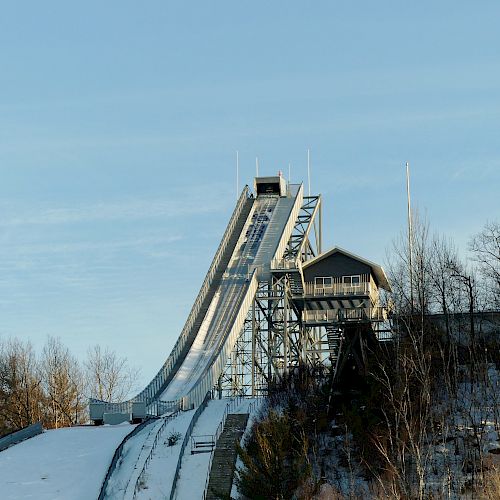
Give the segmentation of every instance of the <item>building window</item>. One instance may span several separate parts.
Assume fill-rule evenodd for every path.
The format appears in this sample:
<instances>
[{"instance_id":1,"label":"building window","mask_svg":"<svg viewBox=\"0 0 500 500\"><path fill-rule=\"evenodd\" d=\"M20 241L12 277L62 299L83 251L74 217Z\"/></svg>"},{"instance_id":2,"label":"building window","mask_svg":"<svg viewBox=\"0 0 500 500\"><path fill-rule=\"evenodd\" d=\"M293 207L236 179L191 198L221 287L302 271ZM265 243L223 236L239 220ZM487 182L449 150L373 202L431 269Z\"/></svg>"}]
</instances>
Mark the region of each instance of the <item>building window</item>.
<instances>
[{"instance_id":1,"label":"building window","mask_svg":"<svg viewBox=\"0 0 500 500\"><path fill-rule=\"evenodd\" d=\"M360 286L360 275L354 275L350 276L343 276L343 284L349 287L351 287L356 288Z\"/></svg>"},{"instance_id":2,"label":"building window","mask_svg":"<svg viewBox=\"0 0 500 500\"><path fill-rule=\"evenodd\" d=\"M326 288L331 288L333 282L332 277L316 277L315 280L315 288L323 289Z\"/></svg>"}]
</instances>

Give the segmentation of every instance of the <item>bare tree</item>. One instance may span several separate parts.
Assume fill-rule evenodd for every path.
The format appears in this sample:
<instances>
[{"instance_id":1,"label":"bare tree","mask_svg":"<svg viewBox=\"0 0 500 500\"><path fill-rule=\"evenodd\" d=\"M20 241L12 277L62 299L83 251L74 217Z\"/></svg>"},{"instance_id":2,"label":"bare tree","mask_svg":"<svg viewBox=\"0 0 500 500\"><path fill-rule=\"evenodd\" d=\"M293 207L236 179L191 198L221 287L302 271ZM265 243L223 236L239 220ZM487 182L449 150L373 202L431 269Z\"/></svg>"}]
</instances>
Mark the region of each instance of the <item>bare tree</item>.
<instances>
[{"instance_id":1,"label":"bare tree","mask_svg":"<svg viewBox=\"0 0 500 500\"><path fill-rule=\"evenodd\" d=\"M42 351L41 365L43 384L47 399L47 424L51 427L69 426L78 423L82 420L87 401L84 395L84 385L83 374L77 361L59 339L49 337Z\"/></svg>"},{"instance_id":2,"label":"bare tree","mask_svg":"<svg viewBox=\"0 0 500 500\"><path fill-rule=\"evenodd\" d=\"M0 389L1 393L0 410L1 419L5 430L13 430L21 428L44 419L45 396L43 392L41 372L31 343L12 339L0 344Z\"/></svg>"},{"instance_id":3,"label":"bare tree","mask_svg":"<svg viewBox=\"0 0 500 500\"><path fill-rule=\"evenodd\" d=\"M487 282L489 286L491 306L491 308L500 308L500 223L496 222L490 222L485 225L481 232L472 237L469 243L469 249L478 265L482 276Z\"/></svg>"},{"instance_id":4,"label":"bare tree","mask_svg":"<svg viewBox=\"0 0 500 500\"><path fill-rule=\"evenodd\" d=\"M119 402L125 400L136 386L139 370L130 367L126 359L118 357L115 352L107 348L103 350L98 344L88 349L87 358L85 362L87 386L87 390L90 397L109 402Z\"/></svg>"}]
</instances>

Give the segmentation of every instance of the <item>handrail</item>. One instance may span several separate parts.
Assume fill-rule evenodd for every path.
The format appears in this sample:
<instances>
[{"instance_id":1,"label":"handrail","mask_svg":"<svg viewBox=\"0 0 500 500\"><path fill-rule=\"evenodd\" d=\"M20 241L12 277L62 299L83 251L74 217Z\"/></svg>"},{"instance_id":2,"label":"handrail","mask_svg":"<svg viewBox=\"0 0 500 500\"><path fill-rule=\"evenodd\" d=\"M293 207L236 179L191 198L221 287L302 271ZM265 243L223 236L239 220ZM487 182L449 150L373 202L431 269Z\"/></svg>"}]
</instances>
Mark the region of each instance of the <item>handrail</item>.
<instances>
[{"instance_id":1,"label":"handrail","mask_svg":"<svg viewBox=\"0 0 500 500\"><path fill-rule=\"evenodd\" d=\"M223 236L195 301L188 316L186 323L173 348L169 356L162 367L152 381L135 399L145 399L148 404L153 396L146 393L154 386L156 381L160 380L159 388L154 391L157 392L161 388L166 377L166 373L170 371L185 345L194 322L209 289L217 267L221 259L231 235L247 200L249 191L246 185L241 194L231 218Z\"/></svg>"},{"instance_id":2,"label":"handrail","mask_svg":"<svg viewBox=\"0 0 500 500\"><path fill-rule=\"evenodd\" d=\"M174 499L176 489L183 456L187 445L190 439L192 431L199 417L207 405L209 400L211 399L211 395L212 391L208 391L203 401L200 405L196 410L186 431L179 455L179 456L173 480L169 498L172 500Z\"/></svg>"},{"instance_id":3,"label":"handrail","mask_svg":"<svg viewBox=\"0 0 500 500\"><path fill-rule=\"evenodd\" d=\"M226 406L221 422L220 422L215 434L213 435L215 443L216 443L223 431L229 410L233 406L236 401L240 403L242 399L255 398L255 396L250 396L240 395L230 401ZM208 493L208 489L212 463L216 447L211 452L209 460L205 484L203 495L201 499L205 500ZM253 401L249 404L247 413L251 414L257 406L256 401Z\"/></svg>"},{"instance_id":4,"label":"handrail","mask_svg":"<svg viewBox=\"0 0 500 500\"><path fill-rule=\"evenodd\" d=\"M221 260L247 202L251 198L248 186L245 186L241 194L207 273L201 287L196 299L191 309L185 324L175 344L163 365L148 385L138 394L130 400L122 403L107 403L109 409L115 411L120 411L121 408L129 409L133 401L145 401L147 406L153 402L156 396L164 390L166 381L172 372L179 360L192 334L192 329L203 303L206 298L211 286Z\"/></svg>"},{"instance_id":5,"label":"handrail","mask_svg":"<svg viewBox=\"0 0 500 500\"><path fill-rule=\"evenodd\" d=\"M246 288L242 288L241 293L244 297L239 301L240 307L234 310L233 316L227 324L231 326L228 334L224 336L225 341L220 344L211 358L208 369L205 373L191 389L182 399L182 404L184 409L198 405L201 401L205 393L213 388L218 377L226 363L230 351L240 333L257 290L258 284L257 273L254 269L250 281L246 283Z\"/></svg>"},{"instance_id":6,"label":"handrail","mask_svg":"<svg viewBox=\"0 0 500 500\"><path fill-rule=\"evenodd\" d=\"M159 439L165 428L168 423L176 417L179 413L181 409L177 409L175 412L170 415L163 417L163 422L156 433L154 441L150 451L142 467L141 471L138 476L134 488L133 499L135 499L140 488L140 483L151 460L154 452L158 443Z\"/></svg>"},{"instance_id":7,"label":"handrail","mask_svg":"<svg viewBox=\"0 0 500 500\"><path fill-rule=\"evenodd\" d=\"M101 486L100 492L97 500L104 500L106 497L106 490L110 479L112 474L116 468L118 462L122 454L125 443L143 429L143 428L152 423L157 418L151 418L145 420L140 424L135 427L130 433L125 436L115 451L105 477Z\"/></svg>"}]
</instances>

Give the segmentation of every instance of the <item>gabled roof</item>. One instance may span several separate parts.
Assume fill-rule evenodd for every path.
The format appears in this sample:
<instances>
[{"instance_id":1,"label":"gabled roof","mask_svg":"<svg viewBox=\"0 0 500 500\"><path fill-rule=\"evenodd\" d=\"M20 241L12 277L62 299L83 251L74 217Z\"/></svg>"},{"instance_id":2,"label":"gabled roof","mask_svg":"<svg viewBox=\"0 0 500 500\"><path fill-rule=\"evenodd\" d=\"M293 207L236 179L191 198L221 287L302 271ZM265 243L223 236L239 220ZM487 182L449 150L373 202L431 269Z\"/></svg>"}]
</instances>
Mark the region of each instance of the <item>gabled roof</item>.
<instances>
[{"instance_id":1,"label":"gabled roof","mask_svg":"<svg viewBox=\"0 0 500 500\"><path fill-rule=\"evenodd\" d=\"M383 288L390 292L392 291L385 272L381 266L337 246L336 246L328 251L320 254L307 262L303 263L302 268L304 269L334 254L339 253L343 254L364 264L370 267L379 287Z\"/></svg>"}]
</instances>

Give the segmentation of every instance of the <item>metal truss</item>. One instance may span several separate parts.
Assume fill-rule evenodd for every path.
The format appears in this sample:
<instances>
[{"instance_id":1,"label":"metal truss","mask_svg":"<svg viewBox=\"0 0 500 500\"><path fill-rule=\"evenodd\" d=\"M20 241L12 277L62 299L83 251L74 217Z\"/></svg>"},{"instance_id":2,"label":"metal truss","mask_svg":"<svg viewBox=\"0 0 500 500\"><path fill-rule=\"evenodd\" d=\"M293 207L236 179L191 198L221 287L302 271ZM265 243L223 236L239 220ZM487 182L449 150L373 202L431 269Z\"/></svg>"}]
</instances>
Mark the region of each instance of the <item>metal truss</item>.
<instances>
[{"instance_id":1,"label":"metal truss","mask_svg":"<svg viewBox=\"0 0 500 500\"><path fill-rule=\"evenodd\" d=\"M304 262L315 256L322 251L322 212L321 195L316 196L305 196L303 200L303 205L298 215L294 229L290 238L288 246L283 256L284 260L291 261L300 258L301 262Z\"/></svg>"},{"instance_id":2,"label":"metal truss","mask_svg":"<svg viewBox=\"0 0 500 500\"><path fill-rule=\"evenodd\" d=\"M283 375L301 364L330 369L336 379L346 366L355 364L359 372L364 369L366 344L370 342L379 326L368 321L350 323L337 319L321 324L310 323L302 315L304 306L303 283L301 264L321 253L321 196L305 197L286 250L277 268L271 269L272 275L270 281L260 282L240 336L237 340L225 369L219 379L217 386L219 397L240 395L255 396L265 395L271 381L279 380Z\"/></svg>"},{"instance_id":3,"label":"metal truss","mask_svg":"<svg viewBox=\"0 0 500 500\"><path fill-rule=\"evenodd\" d=\"M278 277L273 277L271 281L260 283L240 337L237 341L226 366L225 370L219 379L218 388L219 396L232 396L239 395L258 396L266 394L269 381L278 379L286 372L299 364L303 359L304 349L302 339L302 332L299 317L296 310L291 302L290 285L288 275L284 274Z\"/></svg>"},{"instance_id":4,"label":"metal truss","mask_svg":"<svg viewBox=\"0 0 500 500\"><path fill-rule=\"evenodd\" d=\"M269 382L279 378L288 371L303 362L324 362L325 356L320 352L315 353L315 349L320 346L314 332L302 326L300 313L293 301L293 295L302 289L303 280L299 262L304 262L321 252L321 196L307 196L304 200L282 260L291 264L283 266L287 271L274 270L270 281L260 283L240 336L236 342L225 369L218 381L217 388L220 397L224 396L247 395L258 396L266 393Z\"/></svg>"}]
</instances>

